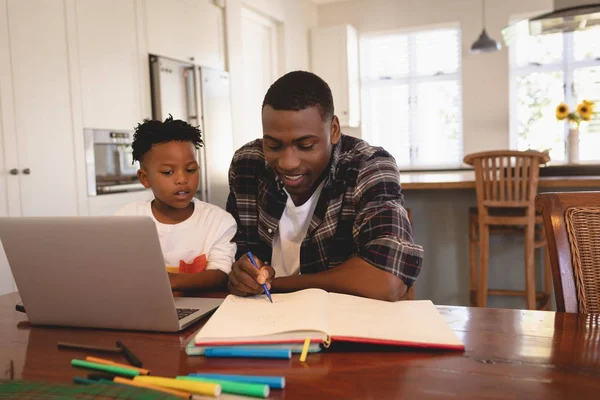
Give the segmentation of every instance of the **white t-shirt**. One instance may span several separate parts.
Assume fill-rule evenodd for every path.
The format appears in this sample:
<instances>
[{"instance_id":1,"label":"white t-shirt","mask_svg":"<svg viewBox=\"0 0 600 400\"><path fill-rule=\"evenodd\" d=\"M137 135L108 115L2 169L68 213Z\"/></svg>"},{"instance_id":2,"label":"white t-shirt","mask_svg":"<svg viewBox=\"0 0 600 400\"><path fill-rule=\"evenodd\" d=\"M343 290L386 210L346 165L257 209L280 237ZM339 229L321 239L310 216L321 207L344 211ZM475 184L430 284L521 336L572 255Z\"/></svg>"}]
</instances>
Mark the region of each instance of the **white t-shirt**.
<instances>
[{"instance_id":1,"label":"white t-shirt","mask_svg":"<svg viewBox=\"0 0 600 400\"><path fill-rule=\"evenodd\" d=\"M295 205L289 193L284 211L278 225L278 229L273 241L272 256L271 264L275 271L275 276L280 277L300 274L300 251L302 242L305 238L324 183L320 184L308 201L300 206Z\"/></svg>"},{"instance_id":2,"label":"white t-shirt","mask_svg":"<svg viewBox=\"0 0 600 400\"><path fill-rule=\"evenodd\" d=\"M193 214L186 220L177 224L164 224L156 220L152 212L151 204L152 200L130 203L120 208L114 215L133 216L150 216L156 225L165 264L169 266L179 267L181 259L186 263L191 263L198 257L205 254L207 263L206 269L218 269L229 275L235 257L236 245L232 240L237 230L236 220L228 213L219 207L193 198L194 208Z\"/></svg>"}]
</instances>

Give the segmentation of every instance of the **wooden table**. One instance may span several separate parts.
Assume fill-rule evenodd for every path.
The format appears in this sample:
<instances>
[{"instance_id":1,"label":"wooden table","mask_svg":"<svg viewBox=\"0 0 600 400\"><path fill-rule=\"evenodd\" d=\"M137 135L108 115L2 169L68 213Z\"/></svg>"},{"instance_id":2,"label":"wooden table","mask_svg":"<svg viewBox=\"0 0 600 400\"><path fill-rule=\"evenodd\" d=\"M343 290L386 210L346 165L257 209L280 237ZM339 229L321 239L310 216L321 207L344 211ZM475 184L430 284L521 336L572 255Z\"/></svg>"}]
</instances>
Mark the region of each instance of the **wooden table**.
<instances>
[{"instance_id":1,"label":"wooden table","mask_svg":"<svg viewBox=\"0 0 600 400\"><path fill-rule=\"evenodd\" d=\"M400 177L401 185L403 190L420 190L443 189L475 189L475 180L474 171L454 171L452 172L401 172ZM584 189L595 189L600 190L600 176L543 176L539 178L539 188L564 189L571 188Z\"/></svg>"},{"instance_id":2,"label":"wooden table","mask_svg":"<svg viewBox=\"0 0 600 400\"><path fill-rule=\"evenodd\" d=\"M466 346L466 352L439 352L383 348L355 348L351 351L340 349L309 355L307 363L300 363L296 354L291 361L188 358L182 348L200 326L201 322L178 334L164 334L80 329L29 327L24 315L13 311L18 298L17 294L0 296L0 372L4 371L13 359L15 379L70 382L74 376L86 374L69 366L71 358L84 358L84 352L58 350L55 343L62 341L112 346L116 340L121 340L132 349L155 375L173 376L198 371L216 371L226 373L248 373L268 375L285 375L288 386L282 391L273 390L271 398L300 399L402 399L430 398L435 399L599 399L600 392L600 317L548 312L439 306L438 309Z\"/></svg>"}]
</instances>

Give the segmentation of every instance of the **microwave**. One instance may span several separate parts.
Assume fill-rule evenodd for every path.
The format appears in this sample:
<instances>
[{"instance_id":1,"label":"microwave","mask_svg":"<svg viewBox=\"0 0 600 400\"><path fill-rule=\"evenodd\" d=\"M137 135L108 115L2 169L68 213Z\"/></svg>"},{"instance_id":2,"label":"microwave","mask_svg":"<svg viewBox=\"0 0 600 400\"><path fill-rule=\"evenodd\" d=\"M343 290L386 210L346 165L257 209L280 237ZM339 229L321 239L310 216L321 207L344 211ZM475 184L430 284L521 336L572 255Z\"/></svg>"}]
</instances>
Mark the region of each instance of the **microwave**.
<instances>
[{"instance_id":1,"label":"microwave","mask_svg":"<svg viewBox=\"0 0 600 400\"><path fill-rule=\"evenodd\" d=\"M84 129L84 136L87 182L88 195L92 196L124 192L145 190L144 186L138 180L137 173L139 166L139 162L133 162L132 150L133 132L96 129Z\"/></svg>"}]
</instances>

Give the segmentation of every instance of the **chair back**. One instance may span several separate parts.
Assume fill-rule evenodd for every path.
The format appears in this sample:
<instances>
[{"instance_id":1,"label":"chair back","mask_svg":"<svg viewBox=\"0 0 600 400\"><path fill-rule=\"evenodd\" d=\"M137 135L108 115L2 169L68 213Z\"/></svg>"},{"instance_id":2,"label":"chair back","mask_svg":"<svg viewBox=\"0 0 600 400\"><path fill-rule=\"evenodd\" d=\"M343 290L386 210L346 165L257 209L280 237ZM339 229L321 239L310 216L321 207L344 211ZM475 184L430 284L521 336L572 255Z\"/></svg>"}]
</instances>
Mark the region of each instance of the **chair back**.
<instances>
[{"instance_id":1,"label":"chair back","mask_svg":"<svg viewBox=\"0 0 600 400\"><path fill-rule=\"evenodd\" d=\"M539 171L539 166L548 162L549 158L548 154L535 151L524 151L500 150L475 153L465 156L464 162L474 167L475 172L476 188L478 207L480 213L486 212L488 208L534 208L534 200L538 189Z\"/></svg>"},{"instance_id":2,"label":"chair back","mask_svg":"<svg viewBox=\"0 0 600 400\"><path fill-rule=\"evenodd\" d=\"M550 257L557 307L557 311L587 313L600 313L600 192L564 192L562 193L541 193L536 198L536 208L542 212Z\"/></svg>"}]
</instances>

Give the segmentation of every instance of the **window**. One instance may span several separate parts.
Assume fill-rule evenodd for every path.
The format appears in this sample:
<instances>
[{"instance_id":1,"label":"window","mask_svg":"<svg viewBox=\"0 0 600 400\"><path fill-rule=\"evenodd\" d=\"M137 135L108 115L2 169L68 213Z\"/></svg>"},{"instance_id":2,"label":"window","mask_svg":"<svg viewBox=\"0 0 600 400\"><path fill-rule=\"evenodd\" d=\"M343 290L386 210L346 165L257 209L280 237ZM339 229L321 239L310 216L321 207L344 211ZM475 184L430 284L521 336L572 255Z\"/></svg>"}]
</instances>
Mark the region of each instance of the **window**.
<instances>
[{"instance_id":1,"label":"window","mask_svg":"<svg viewBox=\"0 0 600 400\"><path fill-rule=\"evenodd\" d=\"M415 32L363 36L360 41L363 130L363 137L373 145L382 146L393 155L400 167L436 167L461 165L462 159L462 138L460 30L456 27Z\"/></svg>"},{"instance_id":2,"label":"window","mask_svg":"<svg viewBox=\"0 0 600 400\"><path fill-rule=\"evenodd\" d=\"M564 122L555 120L555 107L561 102L566 102L571 109L583 100L600 101L600 29L593 29L564 34L560 33L535 36L528 35L528 26L526 22L516 24L514 43L510 48L511 98L511 136L518 149L550 150L550 156L553 161L565 161L565 139L568 132L568 125ZM600 160L600 122L594 119L588 123L584 121L580 127L580 160L585 161Z\"/></svg>"}]
</instances>

